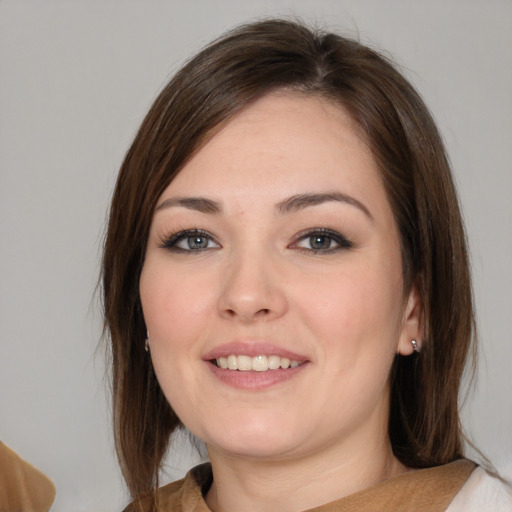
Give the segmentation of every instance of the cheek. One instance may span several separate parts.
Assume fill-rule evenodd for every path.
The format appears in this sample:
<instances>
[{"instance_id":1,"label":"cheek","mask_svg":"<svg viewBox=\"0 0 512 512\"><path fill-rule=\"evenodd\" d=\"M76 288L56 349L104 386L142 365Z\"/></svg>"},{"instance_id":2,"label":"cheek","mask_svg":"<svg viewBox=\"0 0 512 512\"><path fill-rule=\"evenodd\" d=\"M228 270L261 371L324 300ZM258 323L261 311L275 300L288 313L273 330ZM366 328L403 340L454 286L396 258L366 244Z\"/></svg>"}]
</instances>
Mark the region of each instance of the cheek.
<instances>
[{"instance_id":1,"label":"cheek","mask_svg":"<svg viewBox=\"0 0 512 512\"><path fill-rule=\"evenodd\" d=\"M190 402L200 404L203 398L194 385L195 377L194 373L200 360L202 340L207 332L215 302L212 283L205 283L204 279L195 278L191 273L176 272L165 262L158 264L150 260L143 269L139 287L144 316L150 337L150 350L153 366L162 390L168 401L185 424L189 420Z\"/></svg>"},{"instance_id":2,"label":"cheek","mask_svg":"<svg viewBox=\"0 0 512 512\"><path fill-rule=\"evenodd\" d=\"M210 317L215 305L214 287L201 276L196 277L192 274L184 272L173 272L168 266L147 264L142 271L140 282L140 292L145 320L152 342L159 345L164 344L168 350L175 351L186 347L200 335L205 323Z\"/></svg>"},{"instance_id":3,"label":"cheek","mask_svg":"<svg viewBox=\"0 0 512 512\"><path fill-rule=\"evenodd\" d=\"M381 272L371 272L365 269L352 268L351 272L333 276L320 287L308 286L309 295L303 294L301 313L310 335L315 339L320 350L317 354L327 388L322 390L322 399L326 410L332 410L332 401L339 405L336 414L358 421L376 408L379 403L385 404L389 375L397 347L401 306L401 286L383 279Z\"/></svg>"},{"instance_id":4,"label":"cheek","mask_svg":"<svg viewBox=\"0 0 512 512\"><path fill-rule=\"evenodd\" d=\"M394 352L395 345L398 340L399 322L401 310L401 281L392 273L387 273L373 267L354 266L345 271L330 275L324 280L317 280L316 284L306 282L305 289L295 294L299 297L301 312L311 330L319 334L325 346L331 348L334 353L339 352L348 364L363 352L373 353L383 353Z\"/></svg>"}]
</instances>

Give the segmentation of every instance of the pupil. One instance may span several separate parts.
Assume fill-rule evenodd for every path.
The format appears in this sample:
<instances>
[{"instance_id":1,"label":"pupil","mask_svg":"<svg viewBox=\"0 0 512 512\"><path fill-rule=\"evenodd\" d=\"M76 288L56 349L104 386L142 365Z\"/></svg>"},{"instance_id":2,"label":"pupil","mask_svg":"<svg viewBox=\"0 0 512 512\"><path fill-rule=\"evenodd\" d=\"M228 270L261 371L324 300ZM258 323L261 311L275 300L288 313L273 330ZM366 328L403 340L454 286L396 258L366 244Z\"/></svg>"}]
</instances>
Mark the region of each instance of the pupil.
<instances>
[{"instance_id":1,"label":"pupil","mask_svg":"<svg viewBox=\"0 0 512 512\"><path fill-rule=\"evenodd\" d=\"M205 236L195 236L193 237L189 237L188 240L188 244L190 249L193 249L206 248L208 242Z\"/></svg>"},{"instance_id":2,"label":"pupil","mask_svg":"<svg viewBox=\"0 0 512 512\"><path fill-rule=\"evenodd\" d=\"M316 235L311 237L310 238L310 243L312 248L317 249L326 249L330 248L331 243L331 239L327 236L321 235Z\"/></svg>"}]
</instances>

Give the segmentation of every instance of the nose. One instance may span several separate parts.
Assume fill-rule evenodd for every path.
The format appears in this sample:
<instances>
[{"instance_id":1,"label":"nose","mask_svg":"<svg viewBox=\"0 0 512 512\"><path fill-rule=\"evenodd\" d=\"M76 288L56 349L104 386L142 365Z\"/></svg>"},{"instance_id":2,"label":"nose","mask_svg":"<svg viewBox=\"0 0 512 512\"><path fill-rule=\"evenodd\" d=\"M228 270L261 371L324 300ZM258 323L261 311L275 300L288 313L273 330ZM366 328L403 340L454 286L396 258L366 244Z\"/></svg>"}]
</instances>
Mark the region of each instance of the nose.
<instances>
[{"instance_id":1,"label":"nose","mask_svg":"<svg viewBox=\"0 0 512 512\"><path fill-rule=\"evenodd\" d=\"M288 306L283 277L272 257L261 252L249 254L247 250L242 254L233 255L233 259L223 276L223 280L218 303L219 313L223 318L234 319L247 324L263 321L268 321L281 317L287 310Z\"/></svg>"}]
</instances>

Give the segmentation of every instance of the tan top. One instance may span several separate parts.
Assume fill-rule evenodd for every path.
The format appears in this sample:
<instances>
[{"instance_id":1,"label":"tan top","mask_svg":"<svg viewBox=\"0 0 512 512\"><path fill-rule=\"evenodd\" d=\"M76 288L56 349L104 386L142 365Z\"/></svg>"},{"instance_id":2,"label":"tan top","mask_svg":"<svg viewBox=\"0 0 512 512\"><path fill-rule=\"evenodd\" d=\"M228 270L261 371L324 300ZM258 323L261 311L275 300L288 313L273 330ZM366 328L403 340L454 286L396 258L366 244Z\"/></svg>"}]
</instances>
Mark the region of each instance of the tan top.
<instances>
[{"instance_id":1,"label":"tan top","mask_svg":"<svg viewBox=\"0 0 512 512\"><path fill-rule=\"evenodd\" d=\"M303 512L444 512L475 468L475 464L468 460L462 459L439 467L411 471L335 501L308 510ZM185 478L162 487L158 492L159 512L210 512L203 498L212 483L212 472L209 464L203 464L191 470ZM141 501L142 508L134 504L127 507L124 512L147 511L151 510L151 499Z\"/></svg>"},{"instance_id":2,"label":"tan top","mask_svg":"<svg viewBox=\"0 0 512 512\"><path fill-rule=\"evenodd\" d=\"M0 441L0 512L46 512L50 509L55 497L55 488L52 482L41 472L22 459L13 451Z\"/></svg>"}]
</instances>

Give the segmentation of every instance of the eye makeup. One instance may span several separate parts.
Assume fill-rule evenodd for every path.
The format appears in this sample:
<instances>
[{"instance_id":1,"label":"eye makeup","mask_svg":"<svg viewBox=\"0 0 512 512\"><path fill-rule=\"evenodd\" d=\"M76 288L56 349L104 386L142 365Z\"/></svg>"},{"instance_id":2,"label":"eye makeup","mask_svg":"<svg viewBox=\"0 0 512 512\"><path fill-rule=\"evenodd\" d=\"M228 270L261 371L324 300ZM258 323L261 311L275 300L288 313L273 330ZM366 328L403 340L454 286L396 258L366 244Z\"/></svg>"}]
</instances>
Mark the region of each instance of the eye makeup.
<instances>
[{"instance_id":1,"label":"eye makeup","mask_svg":"<svg viewBox=\"0 0 512 512\"><path fill-rule=\"evenodd\" d=\"M305 252L312 252L316 254L325 254L332 253L353 248L354 244L345 236L338 231L326 228L316 227L304 230L298 233L292 243L288 246L293 249L303 250Z\"/></svg>"},{"instance_id":2,"label":"eye makeup","mask_svg":"<svg viewBox=\"0 0 512 512\"><path fill-rule=\"evenodd\" d=\"M161 238L160 247L172 252L183 253L189 253L220 248L220 245L210 233L201 229L194 228L192 229L180 230Z\"/></svg>"}]
</instances>

